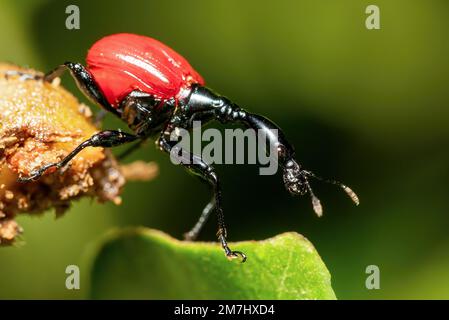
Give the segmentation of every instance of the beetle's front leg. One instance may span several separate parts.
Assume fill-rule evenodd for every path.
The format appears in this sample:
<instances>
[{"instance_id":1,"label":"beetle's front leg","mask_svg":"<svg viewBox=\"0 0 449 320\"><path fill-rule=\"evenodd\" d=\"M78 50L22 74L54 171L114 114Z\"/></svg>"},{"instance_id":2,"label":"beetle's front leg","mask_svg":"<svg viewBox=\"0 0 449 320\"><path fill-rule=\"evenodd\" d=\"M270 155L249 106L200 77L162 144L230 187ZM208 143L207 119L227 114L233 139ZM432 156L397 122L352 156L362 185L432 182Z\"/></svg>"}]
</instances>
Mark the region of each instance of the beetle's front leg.
<instances>
[{"instance_id":1,"label":"beetle's front leg","mask_svg":"<svg viewBox=\"0 0 449 320\"><path fill-rule=\"evenodd\" d=\"M131 142L139 138L138 136L117 130L106 130L97 133L79 145L64 158L61 161L45 165L36 170L32 171L30 175L26 177L19 177L18 180L20 182L27 182L39 179L48 169L53 168L59 169L63 167L69 163L77 154L87 147L102 147L106 148L118 146L126 143Z\"/></svg>"},{"instance_id":2,"label":"beetle's front leg","mask_svg":"<svg viewBox=\"0 0 449 320\"><path fill-rule=\"evenodd\" d=\"M213 167L206 163L198 156L181 149L181 147L177 145L177 141L170 141L170 135L174 130L167 129L156 142L159 148L175 157L189 172L199 177L210 185L213 191L213 199L205 208L199 220L192 230L186 234L186 239L194 239L198 234L212 211L215 211L217 215L218 227L217 236L225 253L228 258L241 258L241 262L246 262L246 256L243 252L231 250L227 243L227 230L225 225L224 216L221 204L221 190L218 177Z\"/></svg>"}]
</instances>

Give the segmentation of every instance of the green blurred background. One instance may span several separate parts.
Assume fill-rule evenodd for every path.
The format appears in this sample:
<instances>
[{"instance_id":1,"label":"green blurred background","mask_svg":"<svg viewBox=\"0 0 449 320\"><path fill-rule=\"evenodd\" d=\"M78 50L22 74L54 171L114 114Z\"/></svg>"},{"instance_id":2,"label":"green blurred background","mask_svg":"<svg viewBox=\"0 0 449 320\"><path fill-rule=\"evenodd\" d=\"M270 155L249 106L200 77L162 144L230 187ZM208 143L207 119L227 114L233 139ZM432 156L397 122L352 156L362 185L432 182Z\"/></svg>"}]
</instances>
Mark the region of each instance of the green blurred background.
<instances>
[{"instance_id":1,"label":"green blurred background","mask_svg":"<svg viewBox=\"0 0 449 320\"><path fill-rule=\"evenodd\" d=\"M84 62L86 51L93 42L102 36L118 32L131 32L152 36L169 45L186 57L204 77L209 85L248 109L268 116L280 125L297 149L298 159L308 168L322 175L341 179L357 191L361 199L360 207L355 207L334 187L316 183L315 188L325 206L325 216L319 220L312 212L309 197L293 198L284 190L280 176L258 176L257 166L216 166L222 178L225 211L231 240L263 239L285 231L297 231L312 241L332 274L333 286L338 298L449 298L449 152L447 148L449 140L449 2L444 0L361 1L357 0L228 1L105 1L12 1L2 0L0 4L0 60L48 71L65 60ZM145 183L129 183L124 192L122 206L103 205L87 200L77 202L65 216L56 220L51 212L42 217L19 217L19 221L25 229L22 243L14 247L0 249L0 298L84 298L88 292L88 257L94 242L113 226L142 225L160 229L178 238L193 224L209 198L209 191L149 144L129 159L155 160L160 166L160 175L156 180ZM81 268L81 291L65 290L65 267L77 263ZM365 8L370 4L379 5L381 12L381 30L366 30L365 25ZM65 7L70 4L77 4L81 11L81 30L65 29ZM381 274L381 290L365 289L365 268L372 264L379 265ZM215 240L215 222L211 220L200 239ZM64 77L64 85L86 102L69 77ZM123 124L109 117L103 127L115 128Z\"/></svg>"}]
</instances>

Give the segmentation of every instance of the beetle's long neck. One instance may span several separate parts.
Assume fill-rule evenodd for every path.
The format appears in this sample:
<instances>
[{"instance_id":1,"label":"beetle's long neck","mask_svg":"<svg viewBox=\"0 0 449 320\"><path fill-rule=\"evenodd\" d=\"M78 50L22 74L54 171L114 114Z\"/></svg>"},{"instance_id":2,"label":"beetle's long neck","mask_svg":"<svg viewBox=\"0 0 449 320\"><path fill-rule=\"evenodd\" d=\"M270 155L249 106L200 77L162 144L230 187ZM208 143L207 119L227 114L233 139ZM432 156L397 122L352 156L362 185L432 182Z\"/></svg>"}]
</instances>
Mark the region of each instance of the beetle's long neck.
<instances>
[{"instance_id":1,"label":"beetle's long neck","mask_svg":"<svg viewBox=\"0 0 449 320\"><path fill-rule=\"evenodd\" d=\"M290 161L293 161L295 153L293 147L287 140L282 130L277 125L267 118L257 114L248 113L248 112L240 108L234 104L230 117L225 119L225 121L238 122L242 123L247 127L255 130L258 135L261 135L265 138L269 148L271 148L271 152L277 152L277 157L279 165L283 167ZM227 111L224 117L228 117Z\"/></svg>"},{"instance_id":2,"label":"beetle's long neck","mask_svg":"<svg viewBox=\"0 0 449 320\"><path fill-rule=\"evenodd\" d=\"M230 123L234 122L241 123L248 128L255 129L257 135L261 133L266 137L267 142L271 147L276 149L278 158L278 162L280 166L285 167L289 162L294 161L294 149L286 139L281 129L274 123L261 115L250 113L243 109L225 97L218 95L208 88L202 87L194 87L189 100L189 105L191 109L200 112L205 112L212 113L216 119L223 123Z\"/></svg>"}]
</instances>

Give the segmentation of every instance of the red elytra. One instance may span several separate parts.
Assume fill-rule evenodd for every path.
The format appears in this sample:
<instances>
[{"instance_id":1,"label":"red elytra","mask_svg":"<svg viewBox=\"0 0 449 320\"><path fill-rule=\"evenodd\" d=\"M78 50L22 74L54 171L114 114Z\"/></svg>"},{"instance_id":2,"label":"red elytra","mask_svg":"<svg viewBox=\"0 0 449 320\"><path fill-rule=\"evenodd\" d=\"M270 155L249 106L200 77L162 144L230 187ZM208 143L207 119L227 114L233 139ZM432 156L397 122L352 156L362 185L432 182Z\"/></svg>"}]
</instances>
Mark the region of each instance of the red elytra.
<instances>
[{"instance_id":1,"label":"red elytra","mask_svg":"<svg viewBox=\"0 0 449 320\"><path fill-rule=\"evenodd\" d=\"M94 43L88 52L86 60L88 69L108 101L112 106L117 107L124 97L133 91L138 90L152 95L162 100L167 100L173 98L177 99L182 91L197 83L204 86L203 79L182 56L164 44L152 38L133 34L122 33L107 36Z\"/></svg>"}]
</instances>

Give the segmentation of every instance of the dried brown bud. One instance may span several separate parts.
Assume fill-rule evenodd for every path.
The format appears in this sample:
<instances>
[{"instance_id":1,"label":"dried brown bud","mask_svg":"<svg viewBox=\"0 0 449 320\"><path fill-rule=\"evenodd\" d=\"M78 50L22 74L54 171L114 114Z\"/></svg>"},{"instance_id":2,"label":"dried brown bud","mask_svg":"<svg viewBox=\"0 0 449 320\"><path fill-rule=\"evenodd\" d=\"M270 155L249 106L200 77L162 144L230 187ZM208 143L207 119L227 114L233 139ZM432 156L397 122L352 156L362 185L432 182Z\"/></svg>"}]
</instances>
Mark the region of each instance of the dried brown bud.
<instances>
[{"instance_id":1,"label":"dried brown bud","mask_svg":"<svg viewBox=\"0 0 449 320\"><path fill-rule=\"evenodd\" d=\"M21 230L13 218L17 213L41 213L50 208L55 208L57 214L61 214L69 207L71 200L77 199L83 196L90 196L102 201L112 201L120 204L120 192L125 180L120 168L110 153L101 148L87 148L74 158L68 167L56 172L49 170L37 181L26 183L17 182L18 175L28 175L32 171L48 163L59 161L79 144L99 130L92 124L89 117L92 113L86 105L79 103L75 97L59 85L59 80L49 84L40 79L41 74L33 70L22 69L12 65L0 64L0 243L10 243Z\"/></svg>"}]
</instances>

